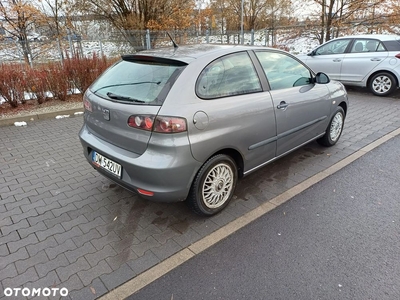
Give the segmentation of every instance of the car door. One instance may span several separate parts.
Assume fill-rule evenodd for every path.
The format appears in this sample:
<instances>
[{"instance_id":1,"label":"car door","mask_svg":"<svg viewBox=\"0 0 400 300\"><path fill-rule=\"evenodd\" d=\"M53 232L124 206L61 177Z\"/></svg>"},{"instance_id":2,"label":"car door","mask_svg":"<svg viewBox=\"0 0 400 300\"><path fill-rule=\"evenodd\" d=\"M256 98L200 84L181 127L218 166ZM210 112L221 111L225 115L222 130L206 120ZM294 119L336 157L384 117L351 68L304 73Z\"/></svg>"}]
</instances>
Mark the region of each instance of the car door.
<instances>
[{"instance_id":1,"label":"car door","mask_svg":"<svg viewBox=\"0 0 400 300\"><path fill-rule=\"evenodd\" d=\"M209 63L202 71L197 79L196 88L197 101L191 105L192 117L189 117L188 128L191 148L193 157L200 161L204 161L211 155L223 149L231 148L240 152L244 160L244 173L275 157L276 145L276 130L274 110L272 100L268 91L264 91L252 61L247 51L242 51L223 56Z\"/></svg>"},{"instance_id":2,"label":"car door","mask_svg":"<svg viewBox=\"0 0 400 300\"><path fill-rule=\"evenodd\" d=\"M341 72L342 64L345 54L347 48L351 41L351 39L337 39L326 43L316 49L309 54L304 58L300 58L315 72L323 72L329 75L331 79L339 80Z\"/></svg>"},{"instance_id":3,"label":"car door","mask_svg":"<svg viewBox=\"0 0 400 300\"><path fill-rule=\"evenodd\" d=\"M378 39L369 39L361 38L359 39L355 39L350 49L349 53L344 55L342 64L340 80L345 83L360 82L367 76L379 65L388 57L388 53Z\"/></svg>"},{"instance_id":4,"label":"car door","mask_svg":"<svg viewBox=\"0 0 400 300\"><path fill-rule=\"evenodd\" d=\"M300 62L291 56L285 53L265 50L266 51L256 51L256 55L260 62L270 85L270 92L275 110L277 129L277 156L282 155L297 147L306 143L325 132L326 128L327 120L330 114L331 105L331 101L327 85L314 83L312 72Z\"/></svg>"}]
</instances>

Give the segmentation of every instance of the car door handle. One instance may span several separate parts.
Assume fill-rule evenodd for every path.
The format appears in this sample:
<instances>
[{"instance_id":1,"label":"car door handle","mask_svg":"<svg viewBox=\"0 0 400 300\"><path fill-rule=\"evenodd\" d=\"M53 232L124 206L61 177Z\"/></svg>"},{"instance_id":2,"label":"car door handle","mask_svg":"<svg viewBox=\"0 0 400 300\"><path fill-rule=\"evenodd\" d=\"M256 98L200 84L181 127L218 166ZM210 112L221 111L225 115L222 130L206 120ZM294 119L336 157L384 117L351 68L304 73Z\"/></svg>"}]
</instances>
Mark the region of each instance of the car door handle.
<instances>
[{"instance_id":1,"label":"car door handle","mask_svg":"<svg viewBox=\"0 0 400 300\"><path fill-rule=\"evenodd\" d=\"M333 62L341 62L341 59L333 59Z\"/></svg>"},{"instance_id":2,"label":"car door handle","mask_svg":"<svg viewBox=\"0 0 400 300\"><path fill-rule=\"evenodd\" d=\"M381 59L379 58L371 58L371 61L381 61Z\"/></svg>"},{"instance_id":3,"label":"car door handle","mask_svg":"<svg viewBox=\"0 0 400 300\"><path fill-rule=\"evenodd\" d=\"M288 104L284 101L280 102L280 103L277 107L277 109L285 109L290 105Z\"/></svg>"}]
</instances>

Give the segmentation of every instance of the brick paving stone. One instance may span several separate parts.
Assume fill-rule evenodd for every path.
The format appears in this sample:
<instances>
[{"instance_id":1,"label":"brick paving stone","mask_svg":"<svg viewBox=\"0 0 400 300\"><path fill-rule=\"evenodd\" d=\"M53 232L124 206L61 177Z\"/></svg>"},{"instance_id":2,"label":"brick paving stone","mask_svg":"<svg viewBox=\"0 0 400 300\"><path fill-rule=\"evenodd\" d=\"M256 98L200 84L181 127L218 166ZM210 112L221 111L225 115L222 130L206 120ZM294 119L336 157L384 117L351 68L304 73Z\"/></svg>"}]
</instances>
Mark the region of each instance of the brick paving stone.
<instances>
[{"instance_id":1,"label":"brick paving stone","mask_svg":"<svg viewBox=\"0 0 400 300\"><path fill-rule=\"evenodd\" d=\"M169 240L175 237L180 235L179 233L169 228L159 233L151 235L161 244L164 244Z\"/></svg>"},{"instance_id":2,"label":"brick paving stone","mask_svg":"<svg viewBox=\"0 0 400 300\"><path fill-rule=\"evenodd\" d=\"M73 227L78 225L81 224L87 223L90 221L83 215L80 216L69 221L63 222L61 224L64 228L64 229L68 231L69 230Z\"/></svg>"},{"instance_id":3,"label":"brick paving stone","mask_svg":"<svg viewBox=\"0 0 400 300\"><path fill-rule=\"evenodd\" d=\"M70 293L70 298L74 300L93 300L103 295L107 292L107 289L101 281L100 279L94 279L90 286L88 286L78 291L73 291L75 292Z\"/></svg>"},{"instance_id":4,"label":"brick paving stone","mask_svg":"<svg viewBox=\"0 0 400 300\"><path fill-rule=\"evenodd\" d=\"M0 257L3 256L5 256L9 254L9 251L7 246L5 245L7 244L4 244L0 245Z\"/></svg>"},{"instance_id":5,"label":"brick paving stone","mask_svg":"<svg viewBox=\"0 0 400 300\"><path fill-rule=\"evenodd\" d=\"M117 287L122 284L131 279L137 275L129 266L128 264L124 263L116 270L109 274L105 274L100 276L101 281L102 281L109 291L110 290L114 289Z\"/></svg>"},{"instance_id":6,"label":"brick paving stone","mask_svg":"<svg viewBox=\"0 0 400 300\"><path fill-rule=\"evenodd\" d=\"M65 195L65 197L66 198L57 200L62 207L66 206L71 203L73 203L75 207L75 209L77 208L75 204L77 201L81 200L81 197L78 195L72 196L74 197L69 197ZM63 193L62 195L64 195Z\"/></svg>"},{"instance_id":7,"label":"brick paving stone","mask_svg":"<svg viewBox=\"0 0 400 300\"><path fill-rule=\"evenodd\" d=\"M39 264L35 265L35 268L40 277L43 277L51 271L56 270L56 269L69 266L69 263L64 254L63 253L59 255L56 258L51 260L44 263ZM64 281L69 278L63 278L60 277L61 280Z\"/></svg>"},{"instance_id":8,"label":"brick paving stone","mask_svg":"<svg viewBox=\"0 0 400 300\"><path fill-rule=\"evenodd\" d=\"M22 206L27 205L31 204L31 203L28 198L25 198L25 199L17 201L12 202L10 203L6 203L5 206L7 210L8 211L13 209L17 207L20 207L22 211L21 205ZM23 212L25 212L24 210Z\"/></svg>"},{"instance_id":9,"label":"brick paving stone","mask_svg":"<svg viewBox=\"0 0 400 300\"><path fill-rule=\"evenodd\" d=\"M55 247L48 247L45 251L47 255L50 260L53 259L59 255L59 254L64 253L69 250L73 250L77 248L75 244L72 240L73 239L69 239Z\"/></svg>"},{"instance_id":10,"label":"brick paving stone","mask_svg":"<svg viewBox=\"0 0 400 300\"><path fill-rule=\"evenodd\" d=\"M135 275L137 275L152 267L160 262L159 258L152 252L151 251L147 251L144 255L134 260L126 262L133 271Z\"/></svg>"},{"instance_id":11,"label":"brick paving stone","mask_svg":"<svg viewBox=\"0 0 400 300\"><path fill-rule=\"evenodd\" d=\"M78 275L74 274L66 281L64 281L56 287L63 288L67 288L70 295L73 291L80 290L85 287L84 286L82 282L79 278ZM63 300L66 298L62 298Z\"/></svg>"},{"instance_id":12,"label":"brick paving stone","mask_svg":"<svg viewBox=\"0 0 400 300\"><path fill-rule=\"evenodd\" d=\"M160 261L164 260L169 257L176 253L182 249L180 245L173 240L168 240L165 244L159 247L155 247L150 250L160 259Z\"/></svg>"},{"instance_id":13,"label":"brick paving stone","mask_svg":"<svg viewBox=\"0 0 400 300\"><path fill-rule=\"evenodd\" d=\"M58 234L55 234L54 236L58 243L60 244L69 239L72 239L73 237L82 236L83 234L81 230L77 225L70 230L66 232Z\"/></svg>"},{"instance_id":14,"label":"brick paving stone","mask_svg":"<svg viewBox=\"0 0 400 300\"><path fill-rule=\"evenodd\" d=\"M109 215L109 211L104 207L102 207L99 209L85 214L85 216L87 219L87 220L91 221L98 217L105 215Z\"/></svg>"},{"instance_id":15,"label":"brick paving stone","mask_svg":"<svg viewBox=\"0 0 400 300\"><path fill-rule=\"evenodd\" d=\"M64 281L68 280L68 278L74 274L76 274L81 271L89 270L91 268L89 264L84 257L80 257L77 261L64 267L60 267L56 269L56 271L61 280Z\"/></svg>"},{"instance_id":16,"label":"brick paving stone","mask_svg":"<svg viewBox=\"0 0 400 300\"><path fill-rule=\"evenodd\" d=\"M16 202L15 198L12 196L7 197L7 198L1 194L0 195L0 205L4 205L4 207L7 203L11 203Z\"/></svg>"},{"instance_id":17,"label":"brick paving stone","mask_svg":"<svg viewBox=\"0 0 400 300\"><path fill-rule=\"evenodd\" d=\"M37 216L32 217L28 217L27 219L30 225L33 226L42 221L48 220L54 218L54 216L52 212L50 211L48 211L43 214L41 214Z\"/></svg>"},{"instance_id":18,"label":"brick paving stone","mask_svg":"<svg viewBox=\"0 0 400 300\"><path fill-rule=\"evenodd\" d=\"M27 212L11 216L12 221L15 223L19 222L21 220L26 219L30 217L36 216L39 214L34 210L29 210L31 211L27 211Z\"/></svg>"},{"instance_id":19,"label":"brick paving stone","mask_svg":"<svg viewBox=\"0 0 400 300\"><path fill-rule=\"evenodd\" d=\"M73 211L69 211L68 214L71 218L72 219L76 218L80 216L93 211L89 205L86 205L81 208L79 208ZM75 203L74 203L75 205L77 204Z\"/></svg>"},{"instance_id":20,"label":"brick paving stone","mask_svg":"<svg viewBox=\"0 0 400 300\"><path fill-rule=\"evenodd\" d=\"M50 247L54 247L58 245L58 244L52 235L45 240L41 242L31 245L27 245L26 248L30 256L36 255L36 254L42 250L46 249Z\"/></svg>"},{"instance_id":21,"label":"brick paving stone","mask_svg":"<svg viewBox=\"0 0 400 300\"><path fill-rule=\"evenodd\" d=\"M92 267L96 266L99 262L100 261L105 259L111 256L113 256L117 255L117 253L110 245L106 245L103 249L100 250L95 252L96 253L86 254L85 257L86 259Z\"/></svg>"},{"instance_id":22,"label":"brick paving stone","mask_svg":"<svg viewBox=\"0 0 400 300\"><path fill-rule=\"evenodd\" d=\"M29 201L30 204L24 205L21 206L21 210L24 212L26 212L30 210L35 209L37 207L45 206L47 204L42 200L38 200L34 202L31 202L30 198Z\"/></svg>"},{"instance_id":23,"label":"brick paving stone","mask_svg":"<svg viewBox=\"0 0 400 300\"><path fill-rule=\"evenodd\" d=\"M45 276L34 282L29 282L23 286L25 287L23 288L27 288L31 290L34 288L36 289L53 288L61 288L59 287L60 283L60 280L57 275L55 271L51 271ZM41 295L42 299L56 299L61 297L59 297L53 296L53 290L50 297L46 297ZM35 299L33 300L41 299L40 297L30 295L32 296L27 297L27 299ZM60 295L58 291L57 290L56 295Z\"/></svg>"},{"instance_id":24,"label":"brick paving stone","mask_svg":"<svg viewBox=\"0 0 400 300\"><path fill-rule=\"evenodd\" d=\"M25 198L29 198L31 196L36 196L40 194L35 190L32 190L28 192L22 192L24 193L14 195L15 199L18 201Z\"/></svg>"},{"instance_id":25,"label":"brick paving stone","mask_svg":"<svg viewBox=\"0 0 400 300\"><path fill-rule=\"evenodd\" d=\"M36 236L38 237L39 241L42 241L46 239L50 236L52 236L58 233L62 233L66 231L64 229L60 224L56 224L56 225L46 230L42 231L36 232Z\"/></svg>"},{"instance_id":26,"label":"brick paving stone","mask_svg":"<svg viewBox=\"0 0 400 300\"><path fill-rule=\"evenodd\" d=\"M42 231L47 229L46 224L45 226L44 222L40 222L35 225L24 229L19 229L18 232L21 238L25 238L26 237L32 233L34 233L38 231Z\"/></svg>"},{"instance_id":27,"label":"brick paving stone","mask_svg":"<svg viewBox=\"0 0 400 300\"><path fill-rule=\"evenodd\" d=\"M1 232L3 236L7 235L13 231L15 231L19 229L28 228L29 226L29 224L26 219L24 219L17 223L10 225L1 227Z\"/></svg>"},{"instance_id":28,"label":"brick paving stone","mask_svg":"<svg viewBox=\"0 0 400 300\"><path fill-rule=\"evenodd\" d=\"M65 206L60 208L54 209L52 210L53 214L57 217L64 213L67 213L65 212L76 210L76 208L73 203L70 203Z\"/></svg>"},{"instance_id":29,"label":"brick paving stone","mask_svg":"<svg viewBox=\"0 0 400 300\"><path fill-rule=\"evenodd\" d=\"M21 260L16 261L15 264L17 270L19 274L24 273L27 269L40 263L44 263L45 262L49 259L45 252L45 251L42 250L34 256L31 257L27 259Z\"/></svg>"},{"instance_id":30,"label":"brick paving stone","mask_svg":"<svg viewBox=\"0 0 400 300\"><path fill-rule=\"evenodd\" d=\"M114 249L118 253L119 253L130 247L135 244L139 244L141 242L132 234L127 234L120 240L113 242L110 243L110 244Z\"/></svg>"},{"instance_id":31,"label":"brick paving stone","mask_svg":"<svg viewBox=\"0 0 400 300\"><path fill-rule=\"evenodd\" d=\"M98 239L93 239L91 242L97 250L100 250L104 248L104 246L112 242L119 241L120 239L118 235L113 231L110 232L110 233L105 236Z\"/></svg>"},{"instance_id":32,"label":"brick paving stone","mask_svg":"<svg viewBox=\"0 0 400 300\"><path fill-rule=\"evenodd\" d=\"M2 268L0 274L0 282L4 280L6 278L12 278L18 275L18 273L14 263L10 263L5 267Z\"/></svg>"},{"instance_id":33,"label":"brick paving stone","mask_svg":"<svg viewBox=\"0 0 400 300\"><path fill-rule=\"evenodd\" d=\"M106 261L114 271L121 267L121 265L122 265L127 262L138 258L138 256L129 248L128 248L118 252L118 254L114 256L108 257L105 259Z\"/></svg>"},{"instance_id":34,"label":"brick paving stone","mask_svg":"<svg viewBox=\"0 0 400 300\"><path fill-rule=\"evenodd\" d=\"M5 218L0 220L0 228L4 226L8 226L13 224L12 219L11 221L11 217L7 217ZM0 239L0 244L2 244L1 240Z\"/></svg>"},{"instance_id":35,"label":"brick paving stone","mask_svg":"<svg viewBox=\"0 0 400 300\"><path fill-rule=\"evenodd\" d=\"M19 249L28 245L37 243L38 241L38 240L35 234L32 233L27 237L14 242L8 242L8 246L10 253L16 252Z\"/></svg>"},{"instance_id":36,"label":"brick paving stone","mask_svg":"<svg viewBox=\"0 0 400 300\"><path fill-rule=\"evenodd\" d=\"M5 212L1 214L0 219L0 221L7 218L7 217L11 217L10 218L14 216L18 215L22 213L22 209L21 211L20 207L17 207L13 209ZM13 223L18 223L16 222L15 222Z\"/></svg>"},{"instance_id":37,"label":"brick paving stone","mask_svg":"<svg viewBox=\"0 0 400 300\"><path fill-rule=\"evenodd\" d=\"M90 242L86 242L83 246L80 247L70 251L66 251L65 254L69 262L72 263L76 261L79 258L85 255L92 254L90 253L96 254L96 249Z\"/></svg>"},{"instance_id":38,"label":"brick paving stone","mask_svg":"<svg viewBox=\"0 0 400 300\"><path fill-rule=\"evenodd\" d=\"M72 238L75 243L78 246L76 247L80 247L88 241L99 238L101 237L100 233L95 229L91 229L89 232L77 237Z\"/></svg>"},{"instance_id":39,"label":"brick paving stone","mask_svg":"<svg viewBox=\"0 0 400 300\"><path fill-rule=\"evenodd\" d=\"M139 257L143 256L147 251L155 247L159 247L161 245L151 236L150 236L143 242L137 245L133 245L131 248Z\"/></svg>"},{"instance_id":40,"label":"brick paving stone","mask_svg":"<svg viewBox=\"0 0 400 300\"><path fill-rule=\"evenodd\" d=\"M7 278L2 281L3 285L3 286L12 288L17 287L19 287L31 281L35 281L39 279L39 278L34 268L35 267L32 267L28 269L23 273L12 278Z\"/></svg>"},{"instance_id":41,"label":"brick paving stone","mask_svg":"<svg viewBox=\"0 0 400 300\"><path fill-rule=\"evenodd\" d=\"M53 227L57 224L61 224L61 223L70 221L71 219L71 217L67 214L69 213L65 213L61 215L48 220L44 221L47 227L49 228ZM53 212L52 213L54 216Z\"/></svg>"},{"instance_id":42,"label":"brick paving stone","mask_svg":"<svg viewBox=\"0 0 400 300\"><path fill-rule=\"evenodd\" d=\"M110 266L109 266L105 260L101 260L98 264L88 270L78 272L77 274L82 281L85 286L87 286L91 284L94 279L104 274L108 274L112 272L113 271Z\"/></svg>"},{"instance_id":43,"label":"brick paving stone","mask_svg":"<svg viewBox=\"0 0 400 300\"><path fill-rule=\"evenodd\" d=\"M87 223L78 225L84 233L86 233L90 231L92 229L96 228L97 226L104 225L105 223L105 221L100 217L99 217L95 219L94 220Z\"/></svg>"}]
</instances>

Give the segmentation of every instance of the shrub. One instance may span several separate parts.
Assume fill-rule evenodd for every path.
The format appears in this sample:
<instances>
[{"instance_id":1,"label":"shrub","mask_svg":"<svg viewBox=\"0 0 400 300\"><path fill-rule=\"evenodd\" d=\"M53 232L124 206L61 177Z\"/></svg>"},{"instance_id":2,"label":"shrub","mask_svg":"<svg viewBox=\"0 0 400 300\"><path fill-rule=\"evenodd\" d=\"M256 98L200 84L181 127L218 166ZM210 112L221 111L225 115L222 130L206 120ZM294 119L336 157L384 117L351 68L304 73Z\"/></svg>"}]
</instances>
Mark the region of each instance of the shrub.
<instances>
[{"instance_id":1,"label":"shrub","mask_svg":"<svg viewBox=\"0 0 400 300\"><path fill-rule=\"evenodd\" d=\"M35 69L31 68L27 68L25 73L26 89L30 94L33 98L37 100L39 104L44 103L48 98L49 85L47 78L47 70L42 67L40 67Z\"/></svg>"},{"instance_id":2,"label":"shrub","mask_svg":"<svg viewBox=\"0 0 400 300\"><path fill-rule=\"evenodd\" d=\"M0 94L5 100L8 103L13 107L17 107L21 103L25 103L25 96L24 94L26 85L24 73L25 73L25 68L19 64L0 64Z\"/></svg>"},{"instance_id":3,"label":"shrub","mask_svg":"<svg viewBox=\"0 0 400 300\"><path fill-rule=\"evenodd\" d=\"M68 80L66 71L62 64L58 62L52 62L54 63L49 63L43 67L46 72L46 79L48 88L55 98L64 101L67 99L68 91L71 88Z\"/></svg>"},{"instance_id":4,"label":"shrub","mask_svg":"<svg viewBox=\"0 0 400 300\"><path fill-rule=\"evenodd\" d=\"M75 56L64 61L64 66L69 80L73 85L80 93L84 93L86 90L93 82L109 65L105 57L99 57L94 53L91 58Z\"/></svg>"}]
</instances>

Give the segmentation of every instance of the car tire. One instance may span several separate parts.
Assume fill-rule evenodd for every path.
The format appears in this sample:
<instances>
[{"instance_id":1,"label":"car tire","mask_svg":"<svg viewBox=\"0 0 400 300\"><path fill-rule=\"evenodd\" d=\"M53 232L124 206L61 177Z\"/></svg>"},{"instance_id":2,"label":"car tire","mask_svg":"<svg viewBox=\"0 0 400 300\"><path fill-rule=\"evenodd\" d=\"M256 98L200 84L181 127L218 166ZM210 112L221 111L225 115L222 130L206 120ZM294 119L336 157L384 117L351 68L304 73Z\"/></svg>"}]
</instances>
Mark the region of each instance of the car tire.
<instances>
[{"instance_id":1,"label":"car tire","mask_svg":"<svg viewBox=\"0 0 400 300\"><path fill-rule=\"evenodd\" d=\"M335 145L339 139L343 130L345 115L344 111L342 107L337 107L337 108L327 127L326 131L324 136L317 140L318 143L324 146L329 147Z\"/></svg>"},{"instance_id":2,"label":"car tire","mask_svg":"<svg viewBox=\"0 0 400 300\"><path fill-rule=\"evenodd\" d=\"M223 210L228 204L233 196L238 178L238 171L235 161L229 156L222 154L218 154L208 159L198 172L192 184L187 201L190 208L199 215L204 216L211 216L216 214Z\"/></svg>"},{"instance_id":3,"label":"car tire","mask_svg":"<svg viewBox=\"0 0 400 300\"><path fill-rule=\"evenodd\" d=\"M387 96L396 90L397 86L397 82L394 76L391 74L387 72L381 72L372 76L370 80L369 81L369 88L371 92L375 95L380 96Z\"/></svg>"}]
</instances>

